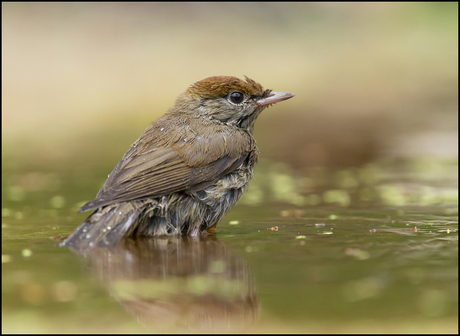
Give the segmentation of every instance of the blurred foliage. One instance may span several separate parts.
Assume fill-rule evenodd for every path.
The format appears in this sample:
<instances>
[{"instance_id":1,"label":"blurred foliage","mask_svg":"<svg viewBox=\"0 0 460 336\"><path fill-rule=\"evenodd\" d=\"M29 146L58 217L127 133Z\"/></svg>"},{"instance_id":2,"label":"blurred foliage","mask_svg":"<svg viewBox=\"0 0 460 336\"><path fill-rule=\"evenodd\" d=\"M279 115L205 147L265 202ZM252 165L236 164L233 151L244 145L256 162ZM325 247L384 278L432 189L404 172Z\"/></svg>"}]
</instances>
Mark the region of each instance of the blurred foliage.
<instances>
[{"instance_id":1,"label":"blurred foliage","mask_svg":"<svg viewBox=\"0 0 460 336\"><path fill-rule=\"evenodd\" d=\"M414 153L457 157L458 63L458 3L152 3L137 4L125 3L2 3L2 155L4 159L28 158L27 165L49 160L54 164L92 152L106 159L108 151L124 152L152 120L164 113L178 95L194 82L212 75L247 75L272 90L296 92L296 98L265 111L259 119L255 134L264 157L296 167L310 166L345 167L365 164L383 156L410 156Z\"/></svg>"},{"instance_id":2,"label":"blurred foliage","mask_svg":"<svg viewBox=\"0 0 460 336\"><path fill-rule=\"evenodd\" d=\"M75 212L95 195L114 166L152 120L163 114L192 82L214 75L248 76L275 91L293 91L297 97L263 112L254 131L261 152L253 180L237 207L221 221L217 237L251 265L262 307L257 332L456 332L458 322L458 2L436 3L2 3L2 282L3 332L146 332L94 279L88 277L80 261L69 250L55 248L55 243L82 222L87 215Z\"/></svg>"}]
</instances>

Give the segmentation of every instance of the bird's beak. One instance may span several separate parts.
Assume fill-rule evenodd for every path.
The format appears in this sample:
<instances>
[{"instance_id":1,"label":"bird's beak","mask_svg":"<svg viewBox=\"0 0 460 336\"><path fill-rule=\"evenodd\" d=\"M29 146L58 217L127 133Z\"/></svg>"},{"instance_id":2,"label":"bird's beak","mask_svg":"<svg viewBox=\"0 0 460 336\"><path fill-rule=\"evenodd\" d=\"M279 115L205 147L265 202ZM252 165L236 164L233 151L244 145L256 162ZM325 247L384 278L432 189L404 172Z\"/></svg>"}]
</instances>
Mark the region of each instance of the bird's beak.
<instances>
[{"instance_id":1,"label":"bird's beak","mask_svg":"<svg viewBox=\"0 0 460 336\"><path fill-rule=\"evenodd\" d=\"M295 96L295 94L287 92L272 92L265 98L260 99L256 102L259 107L267 105L269 105L282 101L289 99Z\"/></svg>"}]
</instances>

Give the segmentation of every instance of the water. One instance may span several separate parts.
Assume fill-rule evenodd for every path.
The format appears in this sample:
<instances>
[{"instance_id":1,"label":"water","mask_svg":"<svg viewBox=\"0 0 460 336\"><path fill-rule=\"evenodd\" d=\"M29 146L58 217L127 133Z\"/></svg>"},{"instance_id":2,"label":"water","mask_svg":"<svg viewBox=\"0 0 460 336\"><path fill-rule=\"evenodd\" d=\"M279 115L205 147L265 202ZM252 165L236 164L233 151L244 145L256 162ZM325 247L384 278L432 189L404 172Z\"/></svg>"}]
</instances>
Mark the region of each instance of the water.
<instances>
[{"instance_id":1,"label":"water","mask_svg":"<svg viewBox=\"0 0 460 336\"><path fill-rule=\"evenodd\" d=\"M90 197L88 190L98 190L103 173L73 170L3 169L2 242L2 332L203 332L456 332L458 325L458 196L455 164L428 170L376 165L336 172L314 170L293 172L282 166L261 163L247 195L218 225L218 235L198 238L162 238L124 241L116 248L83 254L56 246L84 220L87 214L76 214L77 207Z\"/></svg>"}]
</instances>

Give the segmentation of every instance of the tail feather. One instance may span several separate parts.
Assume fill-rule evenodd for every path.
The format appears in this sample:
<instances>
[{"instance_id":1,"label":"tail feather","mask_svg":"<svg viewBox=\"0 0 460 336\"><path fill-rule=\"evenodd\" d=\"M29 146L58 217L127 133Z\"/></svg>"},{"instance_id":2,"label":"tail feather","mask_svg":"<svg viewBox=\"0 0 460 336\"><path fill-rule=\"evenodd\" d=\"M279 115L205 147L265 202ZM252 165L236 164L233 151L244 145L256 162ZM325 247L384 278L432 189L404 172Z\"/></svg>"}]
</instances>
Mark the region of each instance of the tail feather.
<instances>
[{"instance_id":1,"label":"tail feather","mask_svg":"<svg viewBox=\"0 0 460 336\"><path fill-rule=\"evenodd\" d=\"M138 219L143 211L129 202L111 205L96 211L91 215L64 241L59 245L74 248L81 250L97 247L108 247L116 245L123 237L130 234L136 228Z\"/></svg>"}]
</instances>

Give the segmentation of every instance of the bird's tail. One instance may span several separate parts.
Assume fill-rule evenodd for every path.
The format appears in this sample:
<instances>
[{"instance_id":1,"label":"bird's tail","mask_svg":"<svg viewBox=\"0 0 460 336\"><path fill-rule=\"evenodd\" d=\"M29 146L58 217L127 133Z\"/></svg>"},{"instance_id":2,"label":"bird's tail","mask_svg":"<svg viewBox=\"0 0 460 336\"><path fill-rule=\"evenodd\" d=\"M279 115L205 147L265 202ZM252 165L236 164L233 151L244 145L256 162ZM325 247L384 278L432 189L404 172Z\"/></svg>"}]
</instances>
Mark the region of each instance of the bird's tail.
<instances>
[{"instance_id":1,"label":"bird's tail","mask_svg":"<svg viewBox=\"0 0 460 336\"><path fill-rule=\"evenodd\" d=\"M133 232L137 225L142 213L141 209L130 202L125 202L106 206L106 207L97 210L91 215L65 240L59 246L71 247L80 250L90 249L96 247L108 247L116 245L120 241L122 237L126 236Z\"/></svg>"}]
</instances>

